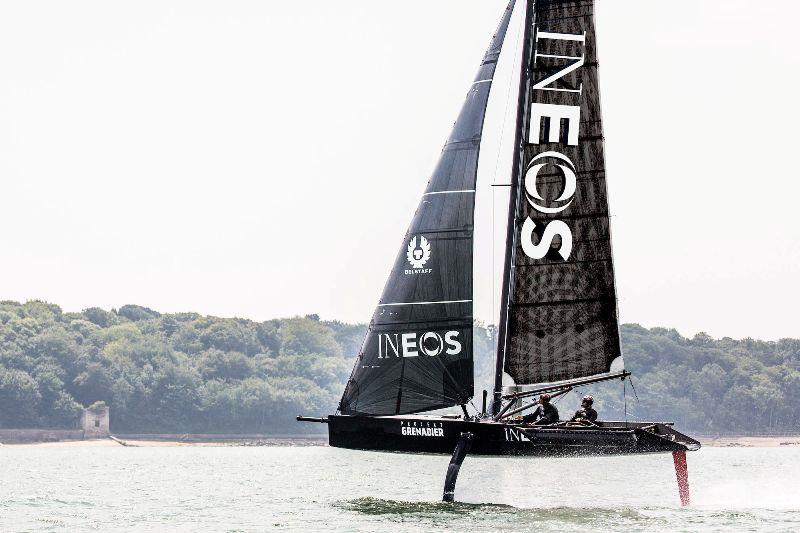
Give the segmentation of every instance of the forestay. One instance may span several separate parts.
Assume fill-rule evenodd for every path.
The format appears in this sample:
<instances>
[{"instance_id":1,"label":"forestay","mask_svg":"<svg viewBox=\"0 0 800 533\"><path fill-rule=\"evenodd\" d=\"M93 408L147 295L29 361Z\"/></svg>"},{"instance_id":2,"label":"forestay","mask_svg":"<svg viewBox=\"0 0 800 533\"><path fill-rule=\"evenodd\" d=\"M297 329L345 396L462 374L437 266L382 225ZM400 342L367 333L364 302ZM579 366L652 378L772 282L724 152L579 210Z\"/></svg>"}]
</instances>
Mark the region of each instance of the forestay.
<instances>
[{"instance_id":1,"label":"forestay","mask_svg":"<svg viewBox=\"0 0 800 533\"><path fill-rule=\"evenodd\" d=\"M472 328L473 321L472 286L473 214L477 167L482 128L492 79L514 5L511 0L487 51L401 246L338 408L344 414L388 415L413 413L467 403L473 395Z\"/></svg>"}]
</instances>

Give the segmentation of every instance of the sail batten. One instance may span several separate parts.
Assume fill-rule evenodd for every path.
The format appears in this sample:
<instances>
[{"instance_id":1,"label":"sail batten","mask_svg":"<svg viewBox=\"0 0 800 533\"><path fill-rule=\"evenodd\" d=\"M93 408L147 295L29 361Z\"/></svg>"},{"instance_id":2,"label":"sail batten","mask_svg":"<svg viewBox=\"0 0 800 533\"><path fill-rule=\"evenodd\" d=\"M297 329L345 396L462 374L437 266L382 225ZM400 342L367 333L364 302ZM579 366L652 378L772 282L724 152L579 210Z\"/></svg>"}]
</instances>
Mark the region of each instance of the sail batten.
<instances>
[{"instance_id":1,"label":"sail batten","mask_svg":"<svg viewBox=\"0 0 800 533\"><path fill-rule=\"evenodd\" d=\"M344 414L385 415L415 413L467 403L473 396L472 332L473 324L473 297L472 274L474 206L477 168L482 130L497 59L501 50L515 2L511 0L478 70L404 239L363 343L357 361L338 408Z\"/></svg>"},{"instance_id":2,"label":"sail batten","mask_svg":"<svg viewBox=\"0 0 800 533\"><path fill-rule=\"evenodd\" d=\"M465 303L472 302L472 300L450 300L448 301L443 301L421 302L404 302L384 303L378 304L379 307L386 306L416 305L423 305L444 304L461 303Z\"/></svg>"}]
</instances>

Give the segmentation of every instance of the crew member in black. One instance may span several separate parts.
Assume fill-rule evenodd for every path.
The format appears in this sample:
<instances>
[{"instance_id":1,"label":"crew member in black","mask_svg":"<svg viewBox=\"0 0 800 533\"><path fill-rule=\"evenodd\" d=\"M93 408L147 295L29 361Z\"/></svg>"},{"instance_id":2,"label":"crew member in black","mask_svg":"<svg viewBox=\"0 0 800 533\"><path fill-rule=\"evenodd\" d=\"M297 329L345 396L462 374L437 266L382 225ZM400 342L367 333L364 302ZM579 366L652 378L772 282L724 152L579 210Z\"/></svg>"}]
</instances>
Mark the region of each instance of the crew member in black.
<instances>
[{"instance_id":1,"label":"crew member in black","mask_svg":"<svg viewBox=\"0 0 800 533\"><path fill-rule=\"evenodd\" d=\"M593 423L597 420L597 412L592 408L593 402L593 398L591 395L587 395L582 398L581 409L577 411L570 421L575 422L582 422L587 421Z\"/></svg>"},{"instance_id":2,"label":"crew member in black","mask_svg":"<svg viewBox=\"0 0 800 533\"><path fill-rule=\"evenodd\" d=\"M540 396L539 401L539 406L531 413L523 417L521 422L530 424L539 425L553 424L559 421L559 414L557 408L550 403L551 396L545 393Z\"/></svg>"}]
</instances>

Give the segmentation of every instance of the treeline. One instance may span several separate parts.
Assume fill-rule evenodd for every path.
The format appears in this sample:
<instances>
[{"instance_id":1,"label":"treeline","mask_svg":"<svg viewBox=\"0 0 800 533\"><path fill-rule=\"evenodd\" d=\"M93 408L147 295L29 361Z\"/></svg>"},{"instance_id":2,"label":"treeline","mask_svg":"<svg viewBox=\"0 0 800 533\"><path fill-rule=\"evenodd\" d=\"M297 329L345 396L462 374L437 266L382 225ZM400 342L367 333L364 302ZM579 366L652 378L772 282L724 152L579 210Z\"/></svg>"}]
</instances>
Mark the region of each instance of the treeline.
<instances>
[{"instance_id":1,"label":"treeline","mask_svg":"<svg viewBox=\"0 0 800 533\"><path fill-rule=\"evenodd\" d=\"M621 327L626 368L632 372L638 400L631 398L632 390L627 388L629 414L640 419L651 420L673 420L681 427L705 434L764 432L800 432L800 419L797 414L800 403L800 339L782 339L775 342L750 339L737 340L726 338L716 340L702 332L689 339L682 336L674 329L656 328L647 329L635 324L626 324ZM613 407L618 414L621 406L618 396Z\"/></svg>"},{"instance_id":2,"label":"treeline","mask_svg":"<svg viewBox=\"0 0 800 533\"><path fill-rule=\"evenodd\" d=\"M194 313L162 314L144 307L129 304L111 312L94 307L79 313L65 313L56 305L35 301L24 303L0 302L0 427L75 427L82 407L103 401L110 405L113 432L214 433L296 433L323 429L319 425L294 423L295 414L326 415L336 408L366 327L319 319L316 315L260 322L243 319L207 317ZM592 387L603 418L622 417L626 412L631 419L674 420L684 428L709 433L756 431L800 431L800 424L795 413L800 395L800 340L786 339L776 342L727 339L715 340L702 333L689 340L673 330L626 325L622 328L626 367L634 373L638 403L628 385L624 397L619 382ZM477 388L489 386L492 372L493 330L479 326L475 335ZM575 392L560 402L563 416L576 406Z\"/></svg>"},{"instance_id":3,"label":"treeline","mask_svg":"<svg viewBox=\"0 0 800 533\"><path fill-rule=\"evenodd\" d=\"M310 427L293 422L298 413L325 414L335 407L353 364L350 355L358 350L364 327L321 321L315 316L258 322L242 319L223 319L191 313L162 314L141 306L127 305L117 310L87 309L80 313L65 313L56 305L35 301L24 303L0 302L0 427L75 427L81 408L103 400L111 407L111 427L114 432L212 433L259 432L299 433Z\"/></svg>"}]
</instances>

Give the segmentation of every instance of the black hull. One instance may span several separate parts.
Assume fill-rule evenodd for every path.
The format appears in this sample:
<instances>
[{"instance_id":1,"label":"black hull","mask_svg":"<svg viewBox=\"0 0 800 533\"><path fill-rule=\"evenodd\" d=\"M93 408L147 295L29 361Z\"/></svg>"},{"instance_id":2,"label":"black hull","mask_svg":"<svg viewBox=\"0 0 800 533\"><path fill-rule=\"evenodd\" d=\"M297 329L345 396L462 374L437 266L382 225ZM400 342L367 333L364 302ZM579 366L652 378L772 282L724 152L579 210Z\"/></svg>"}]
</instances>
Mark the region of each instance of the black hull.
<instances>
[{"instance_id":1,"label":"black hull","mask_svg":"<svg viewBox=\"0 0 800 533\"><path fill-rule=\"evenodd\" d=\"M669 425L658 423L601 422L598 427L535 427L488 421L466 421L462 419L434 416L397 416L377 417L332 415L328 418L329 444L334 447L363 450L415 453L451 454L462 432L470 432L473 436L470 455L554 456L609 455L679 452L699 450L700 443L672 429Z\"/></svg>"}]
</instances>

